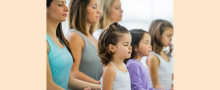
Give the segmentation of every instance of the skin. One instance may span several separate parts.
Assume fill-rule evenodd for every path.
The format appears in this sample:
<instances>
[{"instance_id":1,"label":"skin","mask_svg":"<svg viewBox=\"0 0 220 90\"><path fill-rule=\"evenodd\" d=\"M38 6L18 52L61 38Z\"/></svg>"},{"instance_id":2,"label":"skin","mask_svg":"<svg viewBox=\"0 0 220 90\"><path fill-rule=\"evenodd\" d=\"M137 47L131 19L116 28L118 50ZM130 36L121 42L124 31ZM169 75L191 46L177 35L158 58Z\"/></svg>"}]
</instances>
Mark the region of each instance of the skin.
<instances>
[{"instance_id":1,"label":"skin","mask_svg":"<svg viewBox=\"0 0 220 90\"><path fill-rule=\"evenodd\" d=\"M113 54L112 59L110 61L114 64L117 69L123 72L128 73L126 67L126 66L123 62L124 59L126 59L130 58L131 54L132 47L130 46L131 40L131 35L129 34L125 34L120 38L119 42L115 45L109 44L108 47L111 52L115 52L115 54ZM101 89L106 90L112 90L112 88L115 76L116 76L116 71L112 64L108 63L106 66L105 70L103 74L103 88Z\"/></svg>"},{"instance_id":2,"label":"skin","mask_svg":"<svg viewBox=\"0 0 220 90\"><path fill-rule=\"evenodd\" d=\"M81 55L82 51L85 46L85 43L81 36L77 33L73 31L69 31L66 35L67 36L65 36L68 41L69 42L72 53L73 57L74 55L75 62L73 62L73 65L71 70L72 76L72 77L88 82L96 84L100 84L101 83L100 79L99 81L97 81L94 79L79 71L79 68L81 60ZM87 22L85 23L86 25L86 31L88 35L84 35L88 40L93 45L96 47L97 47L97 43L98 44L96 40L89 32L90 26L94 24L98 23L100 11L98 7L99 5L98 0L90 0L90 2L88 6L87 7Z\"/></svg>"},{"instance_id":3,"label":"skin","mask_svg":"<svg viewBox=\"0 0 220 90\"><path fill-rule=\"evenodd\" d=\"M50 7L47 7L47 33L55 44L60 48L64 48L63 44L59 41L59 39L56 35L56 29L59 23L66 20L66 16L65 15L69 10L67 6L64 4L66 4L66 0L53 0L51 3ZM79 89L90 90L90 88L86 88L84 87L88 87L100 89L100 85L94 84L79 80L73 78L71 72L69 76L69 81L68 86L73 89ZM64 90L63 88L54 83L54 81L53 81L50 67L49 63L48 54L50 50L49 44L48 44L46 40L46 47L47 45L46 53L47 51L46 55L47 73L47 90Z\"/></svg>"},{"instance_id":4,"label":"skin","mask_svg":"<svg viewBox=\"0 0 220 90\"><path fill-rule=\"evenodd\" d=\"M147 65L148 65L152 80L153 86L153 88L161 89L165 89L163 88L159 85L158 74L158 68L160 63L158 58L154 55L153 54L149 56L147 60ZM162 34L162 36L161 41L164 47L166 47L170 45L171 45L172 38L173 34L173 28L171 28L167 27L166 29L165 27L165 30ZM168 62L170 62L169 58L163 50L161 50L160 55L162 58ZM173 84L172 87L173 89Z\"/></svg>"}]
</instances>

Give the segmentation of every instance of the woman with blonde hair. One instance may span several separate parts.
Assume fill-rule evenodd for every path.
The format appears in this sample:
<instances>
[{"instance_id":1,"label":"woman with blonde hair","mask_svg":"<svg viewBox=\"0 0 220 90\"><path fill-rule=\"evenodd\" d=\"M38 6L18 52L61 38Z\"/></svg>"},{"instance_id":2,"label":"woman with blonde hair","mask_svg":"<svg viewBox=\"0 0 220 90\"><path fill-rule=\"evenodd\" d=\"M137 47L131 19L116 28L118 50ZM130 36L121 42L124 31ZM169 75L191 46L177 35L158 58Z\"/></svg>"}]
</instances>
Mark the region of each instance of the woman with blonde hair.
<instances>
[{"instance_id":1,"label":"woman with blonde hair","mask_svg":"<svg viewBox=\"0 0 220 90\"><path fill-rule=\"evenodd\" d=\"M110 24L115 21L121 21L122 15L123 10L121 8L121 4L120 0L100 0L100 7L99 7L101 12L100 17L99 23L98 24L97 29L98 30L94 31L93 36L94 36L97 41L102 31L108 27L109 27Z\"/></svg>"}]
</instances>

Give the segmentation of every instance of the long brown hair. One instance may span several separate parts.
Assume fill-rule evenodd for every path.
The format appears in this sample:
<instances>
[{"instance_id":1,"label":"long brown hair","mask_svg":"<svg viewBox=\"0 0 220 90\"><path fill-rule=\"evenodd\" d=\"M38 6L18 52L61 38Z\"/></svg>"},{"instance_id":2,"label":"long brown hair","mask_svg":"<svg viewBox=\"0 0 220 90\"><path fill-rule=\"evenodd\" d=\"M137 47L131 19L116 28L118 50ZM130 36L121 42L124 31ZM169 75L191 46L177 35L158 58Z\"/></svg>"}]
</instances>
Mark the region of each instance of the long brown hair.
<instances>
[{"instance_id":1,"label":"long brown hair","mask_svg":"<svg viewBox=\"0 0 220 90\"><path fill-rule=\"evenodd\" d=\"M69 28L70 29L74 28L75 29L86 35L88 35L88 33L86 31L87 14L87 7L90 2L90 0L71 0L69 6L70 10L68 14L68 18ZM90 34L94 34L93 33L96 27L96 24L92 24L94 25L91 25L89 32Z\"/></svg>"},{"instance_id":2,"label":"long brown hair","mask_svg":"<svg viewBox=\"0 0 220 90\"><path fill-rule=\"evenodd\" d=\"M161 19L158 19L154 20L151 24L150 29L149 27L149 32L151 36L151 40L152 50L158 54L160 54L160 52L163 48L163 44L161 43L162 35L166 28L168 27L173 28L173 25L168 21ZM173 48L172 44L169 48L169 50L170 51L166 52L169 57L171 57L171 53L173 49Z\"/></svg>"},{"instance_id":3,"label":"long brown hair","mask_svg":"<svg viewBox=\"0 0 220 90\"><path fill-rule=\"evenodd\" d=\"M61 43L63 43L71 54L71 55L73 59L73 63L74 61L74 57L72 55L72 51L71 51L69 43L64 36L62 28L62 24L60 23L59 23L56 30L56 35L59 39ZM53 0L47 0L47 6L48 8Z\"/></svg>"}]
</instances>

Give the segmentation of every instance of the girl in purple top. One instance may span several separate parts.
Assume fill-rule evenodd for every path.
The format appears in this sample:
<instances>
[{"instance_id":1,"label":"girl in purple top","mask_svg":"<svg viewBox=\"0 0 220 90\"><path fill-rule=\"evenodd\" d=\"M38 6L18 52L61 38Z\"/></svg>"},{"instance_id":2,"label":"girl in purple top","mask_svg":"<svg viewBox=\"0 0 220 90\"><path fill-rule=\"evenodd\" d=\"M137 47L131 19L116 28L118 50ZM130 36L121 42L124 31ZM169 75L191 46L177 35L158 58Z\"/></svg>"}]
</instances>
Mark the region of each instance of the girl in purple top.
<instances>
[{"instance_id":1,"label":"girl in purple top","mask_svg":"<svg viewBox=\"0 0 220 90\"><path fill-rule=\"evenodd\" d=\"M132 43L131 41L132 51L131 58L124 61L126 64L128 72L129 71L131 83L131 90L152 90L152 86L151 88L150 83L149 77L150 77L149 71L140 61L143 56L149 56L149 55L151 51L151 38L149 33L144 30L140 29L134 29L129 31L132 37Z\"/></svg>"}]
</instances>

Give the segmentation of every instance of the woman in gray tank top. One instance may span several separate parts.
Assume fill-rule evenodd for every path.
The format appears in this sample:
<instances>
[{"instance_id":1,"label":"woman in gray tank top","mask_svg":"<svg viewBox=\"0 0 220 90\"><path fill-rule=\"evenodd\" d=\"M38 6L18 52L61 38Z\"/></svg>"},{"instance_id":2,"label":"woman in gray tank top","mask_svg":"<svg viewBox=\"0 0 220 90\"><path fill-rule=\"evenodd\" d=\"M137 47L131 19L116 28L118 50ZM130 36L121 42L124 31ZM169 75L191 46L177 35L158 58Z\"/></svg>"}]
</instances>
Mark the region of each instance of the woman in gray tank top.
<instances>
[{"instance_id":1,"label":"woman in gray tank top","mask_svg":"<svg viewBox=\"0 0 220 90\"><path fill-rule=\"evenodd\" d=\"M84 1L76 0L72 0L69 5L70 11L68 16L69 16L68 20L69 26L69 30L66 35L66 39L69 41L71 50L74 57L75 62L73 64L71 71L71 73L74 73L73 76L75 78L85 81L97 84L100 84L100 80L102 73L103 67L100 61L100 59L97 55L97 42L95 38L92 35L93 32L95 27L95 24L98 23L99 17L100 12L98 8L98 0L82 0ZM89 2L88 4L86 3ZM81 10L83 11L78 11Z\"/></svg>"}]
</instances>

